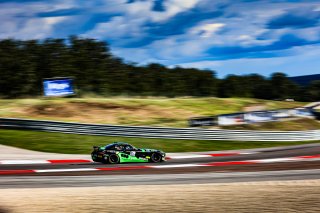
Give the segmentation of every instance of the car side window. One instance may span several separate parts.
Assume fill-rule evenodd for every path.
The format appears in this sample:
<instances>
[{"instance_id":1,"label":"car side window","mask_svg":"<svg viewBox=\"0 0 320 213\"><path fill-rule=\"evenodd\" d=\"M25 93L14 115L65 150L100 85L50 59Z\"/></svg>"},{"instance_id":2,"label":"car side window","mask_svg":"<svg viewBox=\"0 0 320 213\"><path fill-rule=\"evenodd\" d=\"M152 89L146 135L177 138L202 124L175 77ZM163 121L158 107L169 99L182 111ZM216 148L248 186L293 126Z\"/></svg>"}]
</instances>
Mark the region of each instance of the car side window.
<instances>
[{"instance_id":1,"label":"car side window","mask_svg":"<svg viewBox=\"0 0 320 213\"><path fill-rule=\"evenodd\" d=\"M126 145L125 148L126 151L132 151L133 149L133 147L129 145Z\"/></svg>"},{"instance_id":2,"label":"car side window","mask_svg":"<svg viewBox=\"0 0 320 213\"><path fill-rule=\"evenodd\" d=\"M120 151L124 150L124 149L123 145L115 145L115 150Z\"/></svg>"}]
</instances>

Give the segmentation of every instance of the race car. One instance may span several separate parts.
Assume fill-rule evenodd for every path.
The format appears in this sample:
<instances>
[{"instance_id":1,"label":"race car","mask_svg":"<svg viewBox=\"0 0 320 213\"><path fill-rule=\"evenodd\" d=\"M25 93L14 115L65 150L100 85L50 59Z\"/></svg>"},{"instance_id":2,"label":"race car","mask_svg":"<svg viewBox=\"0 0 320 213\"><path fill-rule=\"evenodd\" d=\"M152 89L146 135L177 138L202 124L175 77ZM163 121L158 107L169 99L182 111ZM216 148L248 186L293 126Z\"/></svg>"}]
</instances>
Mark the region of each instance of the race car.
<instances>
[{"instance_id":1,"label":"race car","mask_svg":"<svg viewBox=\"0 0 320 213\"><path fill-rule=\"evenodd\" d=\"M163 151L152 149L140 149L133 146L127 143L119 142L114 143L104 146L94 146L91 155L93 161L96 162L115 164L119 163L136 162L152 162L157 163L165 161L165 155L166 155Z\"/></svg>"}]
</instances>

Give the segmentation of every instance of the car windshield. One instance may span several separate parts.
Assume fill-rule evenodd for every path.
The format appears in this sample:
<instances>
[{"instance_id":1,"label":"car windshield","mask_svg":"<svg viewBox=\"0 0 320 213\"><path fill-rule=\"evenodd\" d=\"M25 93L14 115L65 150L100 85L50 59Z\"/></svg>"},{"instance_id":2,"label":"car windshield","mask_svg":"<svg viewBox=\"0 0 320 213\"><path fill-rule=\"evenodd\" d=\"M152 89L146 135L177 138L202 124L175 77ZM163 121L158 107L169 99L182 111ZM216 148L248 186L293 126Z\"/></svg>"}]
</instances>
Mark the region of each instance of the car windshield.
<instances>
[{"instance_id":1,"label":"car windshield","mask_svg":"<svg viewBox=\"0 0 320 213\"><path fill-rule=\"evenodd\" d=\"M113 150L115 146L114 144L108 144L110 145L106 145L105 148L107 150Z\"/></svg>"}]
</instances>

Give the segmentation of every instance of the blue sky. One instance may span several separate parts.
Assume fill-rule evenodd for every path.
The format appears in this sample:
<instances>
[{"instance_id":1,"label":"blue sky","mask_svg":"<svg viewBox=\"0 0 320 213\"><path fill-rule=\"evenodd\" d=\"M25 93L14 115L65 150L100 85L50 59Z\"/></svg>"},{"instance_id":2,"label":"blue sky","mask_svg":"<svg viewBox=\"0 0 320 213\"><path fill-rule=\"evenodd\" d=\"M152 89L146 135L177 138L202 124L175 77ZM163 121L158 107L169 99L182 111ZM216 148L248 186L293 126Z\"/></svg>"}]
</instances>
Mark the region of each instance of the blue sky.
<instances>
[{"instance_id":1,"label":"blue sky","mask_svg":"<svg viewBox=\"0 0 320 213\"><path fill-rule=\"evenodd\" d=\"M70 35L77 35L107 41L113 53L129 62L134 62L140 64L159 63L172 67L177 66L216 70L219 78L229 74L240 74L259 73L267 76L273 72L283 72L291 76L320 73L320 0L233 0L52 0L48 1L34 0L0 0L0 39L8 38L25 39L64 38Z\"/></svg>"}]
</instances>

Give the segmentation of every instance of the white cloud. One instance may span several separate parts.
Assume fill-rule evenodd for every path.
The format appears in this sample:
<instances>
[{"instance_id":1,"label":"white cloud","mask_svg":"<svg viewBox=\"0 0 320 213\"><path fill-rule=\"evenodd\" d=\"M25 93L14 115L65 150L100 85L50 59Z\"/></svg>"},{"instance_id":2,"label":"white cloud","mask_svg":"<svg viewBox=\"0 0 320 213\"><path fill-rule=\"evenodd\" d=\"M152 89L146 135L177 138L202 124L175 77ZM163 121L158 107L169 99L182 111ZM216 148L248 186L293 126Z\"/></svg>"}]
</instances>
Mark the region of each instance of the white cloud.
<instances>
[{"instance_id":1,"label":"white cloud","mask_svg":"<svg viewBox=\"0 0 320 213\"><path fill-rule=\"evenodd\" d=\"M143 25L144 21L143 19L133 19L129 22L128 22L126 17L121 16L117 16L112 18L109 22L101 23L97 24L95 28L92 30L86 33L82 34L82 36L94 38L98 39L102 39L102 40L106 38L114 40L115 45L119 42L125 43L126 41L127 40L141 37L143 33L141 26Z\"/></svg>"},{"instance_id":2,"label":"white cloud","mask_svg":"<svg viewBox=\"0 0 320 213\"><path fill-rule=\"evenodd\" d=\"M170 65L170 67L181 66L179 67L190 68L194 68L205 69L209 69L213 70L217 67L221 66L222 62L220 61L211 61L203 60L205 61L201 61L193 62L183 63L172 65Z\"/></svg>"},{"instance_id":3,"label":"white cloud","mask_svg":"<svg viewBox=\"0 0 320 213\"><path fill-rule=\"evenodd\" d=\"M0 38L32 39L41 39L49 37L52 34L54 25L63 21L68 17L51 17L45 18L41 17L37 17L36 14L46 11L50 11L56 9L64 9L69 7L73 5L71 0L68 4L62 1L55 1L54 4L46 2L32 2L27 4L7 3L1 4L0 11L1 28L0 29Z\"/></svg>"},{"instance_id":4,"label":"white cloud","mask_svg":"<svg viewBox=\"0 0 320 213\"><path fill-rule=\"evenodd\" d=\"M0 37L5 38L29 39L43 39L48 37L52 32L52 31L54 24L58 23L64 20L64 17L50 17L52 18L33 19L29 19L25 22L24 22L22 27L17 28L17 27L9 23L6 24L12 27L12 29L10 33L6 32L7 33L0 32Z\"/></svg>"},{"instance_id":5,"label":"white cloud","mask_svg":"<svg viewBox=\"0 0 320 213\"><path fill-rule=\"evenodd\" d=\"M197 26L191 29L191 33L200 35L202 37L210 37L216 33L218 31L226 25L222 23L207 23L209 24L200 25L202 26Z\"/></svg>"},{"instance_id":6,"label":"white cloud","mask_svg":"<svg viewBox=\"0 0 320 213\"><path fill-rule=\"evenodd\" d=\"M129 4L126 7L126 14L129 15L137 17L145 16L146 17L150 15L152 10L153 2L151 1L136 1L136 2Z\"/></svg>"},{"instance_id":7,"label":"white cloud","mask_svg":"<svg viewBox=\"0 0 320 213\"><path fill-rule=\"evenodd\" d=\"M218 77L223 77L228 74L234 74L241 75L245 74L258 73L267 76L274 72L284 72L291 76L306 75L311 74L315 74L319 73L318 68L320 66L320 62L318 59L320 52L319 45L309 45L311 46L295 47L292 51L286 50L283 51L289 53L295 52L294 53L285 57L269 58L246 58L226 60L214 61L205 60L201 61L185 63L181 63L171 64L170 67L181 66L181 67L205 69L217 70Z\"/></svg>"},{"instance_id":8,"label":"white cloud","mask_svg":"<svg viewBox=\"0 0 320 213\"><path fill-rule=\"evenodd\" d=\"M181 12L188 10L196 5L200 0L169 0L164 2L164 6L166 10L161 12L152 10L154 2L152 1L136 1L129 4L125 4L126 1L122 1L116 5L118 5L118 11L124 12L121 16L113 17L110 21L97 24L93 30L89 31L82 35L100 39L108 38L109 39L114 39L115 44L119 42L121 39L130 37L131 40L143 38L143 36L147 36L143 26L147 22L162 22L166 21L173 16ZM107 5L114 7L115 2L112 0L113 3L106 1L106 10L110 10ZM98 9L103 12L104 8L103 8ZM126 43L122 39L121 43Z\"/></svg>"},{"instance_id":9,"label":"white cloud","mask_svg":"<svg viewBox=\"0 0 320 213\"><path fill-rule=\"evenodd\" d=\"M62 17L49 17L43 18L44 23L45 21L46 27L51 27L51 26L60 22L64 21L67 17L60 16Z\"/></svg>"},{"instance_id":10,"label":"white cloud","mask_svg":"<svg viewBox=\"0 0 320 213\"><path fill-rule=\"evenodd\" d=\"M162 22L166 21L177 14L188 10L192 8L197 5L200 1L201 0L168 0L163 2L165 10L163 11L153 11L152 8L153 10L154 1L149 0L151 1L136 1L132 3L128 4L123 4L121 5L122 11L127 18L128 18L128 22L135 18L150 20L154 22Z\"/></svg>"},{"instance_id":11,"label":"white cloud","mask_svg":"<svg viewBox=\"0 0 320 213\"><path fill-rule=\"evenodd\" d=\"M312 7L319 12L319 4L312 2L297 2L293 3L281 1L263 1L263 7L261 1L254 1L243 3L243 1L207 0L167 0L163 2L164 11L152 11L154 0L142 1L136 1L127 5L127 0L112 0L84 1L72 0L68 1L58 0L51 1L37 1L20 4L16 3L1 3L0 12L1 27L0 32L0 38L11 37L21 39L31 39L46 38L55 35L55 26L61 23L78 22L90 20L93 14L116 14L118 15L105 22L97 21L96 26L92 30L85 32L70 32L76 34L81 34L88 37L111 41L111 47L115 54L128 60L144 64L151 62L157 62L169 65L179 64L185 66L195 66L199 68L211 68L230 72L238 66L251 66L255 68L264 63L266 68L274 70L276 66L285 66L281 63L297 63L301 58L290 57L259 59L236 59L221 61L210 61L206 51L210 48L216 47L220 48L227 47L247 47L269 45L279 40L283 35L291 34L309 41L315 41L320 39L320 27L297 29L268 29L267 24L271 19L292 9L302 7ZM161 32L161 24L170 23L171 19L178 14L194 9L193 11L215 11L221 3L227 6L223 9L223 15L211 17L205 20L201 20L193 26L188 27L179 35L148 35L147 27L159 27ZM45 18L37 17L37 13L76 8L85 11L77 17L51 17ZM298 48L292 48L289 50L281 51L281 53L299 55L303 54L302 60L306 61L306 52ZM146 42L138 48L124 48L126 44L135 41L144 41L149 38L151 43ZM58 35L70 34L65 27ZM316 60L314 56L308 56L314 60ZM314 55L315 50L311 50ZM187 22L192 20L184 20Z\"/></svg>"},{"instance_id":12,"label":"white cloud","mask_svg":"<svg viewBox=\"0 0 320 213\"><path fill-rule=\"evenodd\" d=\"M161 20L167 19L179 13L190 9L194 7L198 2L199 4L200 0L169 0L164 2L164 6L166 9L166 11L161 13L162 14L157 14L161 16Z\"/></svg>"}]
</instances>

